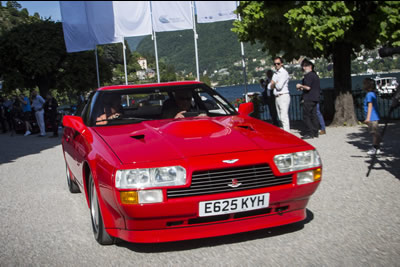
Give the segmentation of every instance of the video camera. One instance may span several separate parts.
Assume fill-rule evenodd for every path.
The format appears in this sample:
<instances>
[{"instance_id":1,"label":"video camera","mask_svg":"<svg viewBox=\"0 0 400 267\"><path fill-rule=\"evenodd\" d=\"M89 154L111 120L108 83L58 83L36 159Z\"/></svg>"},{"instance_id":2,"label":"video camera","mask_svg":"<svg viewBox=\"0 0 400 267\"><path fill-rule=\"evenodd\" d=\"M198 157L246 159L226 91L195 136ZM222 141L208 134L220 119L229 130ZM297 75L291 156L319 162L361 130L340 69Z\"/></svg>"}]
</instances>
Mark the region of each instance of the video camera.
<instances>
[{"instance_id":1,"label":"video camera","mask_svg":"<svg viewBox=\"0 0 400 267\"><path fill-rule=\"evenodd\" d=\"M394 47L396 48L390 47L383 47L378 50L379 56L383 58L383 57L387 57L391 56L395 54L400 54L400 47Z\"/></svg>"}]
</instances>

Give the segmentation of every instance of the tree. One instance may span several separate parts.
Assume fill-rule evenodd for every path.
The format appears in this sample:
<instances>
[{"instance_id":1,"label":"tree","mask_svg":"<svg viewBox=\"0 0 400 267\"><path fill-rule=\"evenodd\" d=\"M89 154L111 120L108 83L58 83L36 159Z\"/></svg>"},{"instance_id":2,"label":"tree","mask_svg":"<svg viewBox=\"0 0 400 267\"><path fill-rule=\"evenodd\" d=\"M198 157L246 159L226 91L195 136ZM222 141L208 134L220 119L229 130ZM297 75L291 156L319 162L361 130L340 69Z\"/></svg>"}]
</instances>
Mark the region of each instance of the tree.
<instances>
[{"instance_id":1,"label":"tree","mask_svg":"<svg viewBox=\"0 0 400 267\"><path fill-rule=\"evenodd\" d=\"M64 42L61 27L61 23L56 23L49 21L40 21L30 24L22 24L15 27L1 36L0 43L0 60L2 63L0 67L0 71L5 77L5 86L8 88L7 77L18 74L24 82L20 87L26 87L30 88L38 86L41 94L46 95L50 88L55 86L56 75L66 55ZM13 72L17 69L17 73Z\"/></svg>"},{"instance_id":2,"label":"tree","mask_svg":"<svg viewBox=\"0 0 400 267\"><path fill-rule=\"evenodd\" d=\"M4 90L10 92L18 88L34 88L37 86L42 96L46 95L49 90L56 88L60 90L77 90L85 91L91 88L97 87L96 76L95 59L93 51L75 53L67 54L64 41L62 27L61 23L47 20L40 20L33 23L29 23L21 24L4 33L0 38L0 74L4 79ZM100 57L99 62L100 76L104 82L111 79L111 70L108 64Z\"/></svg>"},{"instance_id":3,"label":"tree","mask_svg":"<svg viewBox=\"0 0 400 267\"><path fill-rule=\"evenodd\" d=\"M26 8L25 8L20 11L17 9L21 7L17 2L13 1L8 1L6 7L0 6L0 36L5 32L10 30L14 27L25 23L30 23L38 20L38 19L34 17L30 17L28 12Z\"/></svg>"},{"instance_id":4,"label":"tree","mask_svg":"<svg viewBox=\"0 0 400 267\"><path fill-rule=\"evenodd\" d=\"M294 1L286 2L276 1L268 2L242 1L237 11L241 15L242 21L236 21L234 30L242 41L249 41L253 43L257 40L264 44L264 49L268 49L271 55L281 55L288 60L304 55L310 57L331 57L334 65L334 84L336 95L334 119L332 125L353 125L357 124L351 92L351 56L362 48L371 49L379 45L385 45L400 46L400 2L390 1L381 2L375 1Z\"/></svg>"},{"instance_id":5,"label":"tree","mask_svg":"<svg viewBox=\"0 0 400 267\"><path fill-rule=\"evenodd\" d=\"M9 8L20 9L22 6L16 1L7 1L6 6Z\"/></svg>"}]
</instances>

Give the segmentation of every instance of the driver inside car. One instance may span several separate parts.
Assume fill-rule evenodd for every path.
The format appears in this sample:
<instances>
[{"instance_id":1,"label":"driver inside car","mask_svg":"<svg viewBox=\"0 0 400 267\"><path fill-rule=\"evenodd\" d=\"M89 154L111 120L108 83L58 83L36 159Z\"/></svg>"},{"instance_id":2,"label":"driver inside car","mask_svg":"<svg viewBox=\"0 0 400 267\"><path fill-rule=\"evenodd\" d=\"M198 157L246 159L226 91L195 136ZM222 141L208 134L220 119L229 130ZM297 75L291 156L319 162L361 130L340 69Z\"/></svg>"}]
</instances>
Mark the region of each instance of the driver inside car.
<instances>
[{"instance_id":1,"label":"driver inside car","mask_svg":"<svg viewBox=\"0 0 400 267\"><path fill-rule=\"evenodd\" d=\"M162 118L184 118L190 113L194 113L198 116L207 116L206 113L202 112L194 107L192 105L192 91L176 91L174 94L174 99L168 99L163 103L162 112Z\"/></svg>"},{"instance_id":2,"label":"driver inside car","mask_svg":"<svg viewBox=\"0 0 400 267\"><path fill-rule=\"evenodd\" d=\"M108 96L104 98L104 107L103 111L104 113L97 117L96 121L96 125L106 125L108 122L108 120L119 118L122 114L123 113L123 109L121 103L121 97L118 95L111 95L113 96Z\"/></svg>"}]
</instances>

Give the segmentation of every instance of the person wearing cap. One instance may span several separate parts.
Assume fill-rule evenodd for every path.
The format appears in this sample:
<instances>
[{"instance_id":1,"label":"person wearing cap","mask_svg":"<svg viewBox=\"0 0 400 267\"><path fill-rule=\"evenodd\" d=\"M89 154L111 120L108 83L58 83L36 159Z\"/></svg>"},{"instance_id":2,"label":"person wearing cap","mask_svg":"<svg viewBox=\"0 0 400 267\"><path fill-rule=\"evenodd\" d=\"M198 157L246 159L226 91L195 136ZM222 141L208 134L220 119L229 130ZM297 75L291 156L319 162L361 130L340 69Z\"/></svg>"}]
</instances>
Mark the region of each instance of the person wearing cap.
<instances>
[{"instance_id":1,"label":"person wearing cap","mask_svg":"<svg viewBox=\"0 0 400 267\"><path fill-rule=\"evenodd\" d=\"M305 139L309 139L318 137L319 125L319 121L317 115L317 104L319 103L320 93L320 80L318 76L313 69L314 66L312 62L305 58L300 65L305 73L302 83L296 85L297 90L301 90L303 94L303 101L304 99L303 108L303 120L307 128L306 133L302 138Z\"/></svg>"}]
</instances>

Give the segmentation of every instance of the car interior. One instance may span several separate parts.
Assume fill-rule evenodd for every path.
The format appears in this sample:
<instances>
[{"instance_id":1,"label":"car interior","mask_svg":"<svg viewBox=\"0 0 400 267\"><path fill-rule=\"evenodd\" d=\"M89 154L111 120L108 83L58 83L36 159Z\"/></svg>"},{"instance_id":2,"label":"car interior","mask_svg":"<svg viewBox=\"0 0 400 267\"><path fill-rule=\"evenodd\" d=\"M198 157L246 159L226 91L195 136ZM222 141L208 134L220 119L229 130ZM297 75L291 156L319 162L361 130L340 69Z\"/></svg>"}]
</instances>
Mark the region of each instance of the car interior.
<instances>
[{"instance_id":1,"label":"car interior","mask_svg":"<svg viewBox=\"0 0 400 267\"><path fill-rule=\"evenodd\" d=\"M185 94L191 96L190 103L191 107L189 111L185 113L185 117L193 117L197 116L201 113L207 114L207 116L218 116L231 115L235 113L234 108L225 100L217 94L213 95L201 88L184 88L165 90L156 89L136 90L116 90L104 91L96 98L91 118L97 118L102 114L110 115L114 111L120 114L117 120L112 124L129 123L127 121L135 119L149 120L170 119L174 116L165 116L165 112L170 108L176 106L176 101L175 96L178 90L185 90Z\"/></svg>"}]
</instances>

